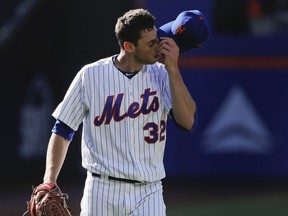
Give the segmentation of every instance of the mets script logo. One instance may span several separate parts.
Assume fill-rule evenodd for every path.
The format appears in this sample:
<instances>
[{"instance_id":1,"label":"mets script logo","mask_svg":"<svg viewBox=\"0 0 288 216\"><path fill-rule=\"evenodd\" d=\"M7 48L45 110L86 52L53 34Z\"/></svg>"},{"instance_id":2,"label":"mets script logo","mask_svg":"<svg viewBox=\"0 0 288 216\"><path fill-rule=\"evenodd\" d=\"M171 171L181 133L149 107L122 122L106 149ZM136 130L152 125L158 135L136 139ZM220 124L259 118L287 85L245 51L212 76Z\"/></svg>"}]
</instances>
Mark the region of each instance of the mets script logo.
<instances>
[{"instance_id":1,"label":"mets script logo","mask_svg":"<svg viewBox=\"0 0 288 216\"><path fill-rule=\"evenodd\" d=\"M127 117L131 118L135 118L139 116L141 114L146 115L150 113L151 112L156 112L159 108L159 100L157 96L156 95L156 91L150 91L150 89L145 89L144 93L140 96L142 99L142 104L137 103L139 102L134 102L129 105L128 110L124 113L120 113L120 109L122 102L124 94L118 94L115 100L114 99L115 95L109 96L107 97L104 108L101 115L95 117L94 121L94 125L96 126L100 126L104 123L105 124L109 124L113 118L115 122L118 122L122 120Z\"/></svg>"}]
</instances>

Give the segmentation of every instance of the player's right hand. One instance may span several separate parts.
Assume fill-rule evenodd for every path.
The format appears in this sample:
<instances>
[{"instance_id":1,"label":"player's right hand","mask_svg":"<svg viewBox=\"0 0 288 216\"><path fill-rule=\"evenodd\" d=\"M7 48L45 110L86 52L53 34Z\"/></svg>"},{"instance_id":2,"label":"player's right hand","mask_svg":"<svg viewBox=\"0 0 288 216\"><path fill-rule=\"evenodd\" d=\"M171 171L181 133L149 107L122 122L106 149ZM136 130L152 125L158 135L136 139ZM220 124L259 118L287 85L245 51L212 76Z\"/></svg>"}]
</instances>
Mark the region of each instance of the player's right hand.
<instances>
[{"instance_id":1,"label":"player's right hand","mask_svg":"<svg viewBox=\"0 0 288 216\"><path fill-rule=\"evenodd\" d=\"M179 49L179 48L176 43L172 38L166 37L162 37L159 39L161 39L159 43L159 59L158 61L164 64L166 68L166 69L178 67Z\"/></svg>"}]
</instances>

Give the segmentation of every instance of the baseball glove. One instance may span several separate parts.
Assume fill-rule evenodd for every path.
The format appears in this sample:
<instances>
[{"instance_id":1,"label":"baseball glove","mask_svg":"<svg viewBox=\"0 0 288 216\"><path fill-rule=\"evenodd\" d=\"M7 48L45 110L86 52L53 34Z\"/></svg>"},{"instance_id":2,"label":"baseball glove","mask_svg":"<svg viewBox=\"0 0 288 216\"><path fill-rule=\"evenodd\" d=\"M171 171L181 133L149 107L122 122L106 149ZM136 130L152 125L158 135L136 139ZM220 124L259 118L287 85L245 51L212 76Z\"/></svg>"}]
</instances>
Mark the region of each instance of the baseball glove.
<instances>
[{"instance_id":1,"label":"baseball glove","mask_svg":"<svg viewBox=\"0 0 288 216\"><path fill-rule=\"evenodd\" d=\"M71 210L69 208L67 204L68 196L67 194L61 192L60 188L56 185L51 183L43 183L32 189L32 194L30 200L26 202L27 206L27 210L23 215L23 216L28 214L28 213L32 216L72 216ZM38 203L35 202L37 202L36 198L38 193ZM40 194L44 194L42 195L39 197Z\"/></svg>"}]
</instances>

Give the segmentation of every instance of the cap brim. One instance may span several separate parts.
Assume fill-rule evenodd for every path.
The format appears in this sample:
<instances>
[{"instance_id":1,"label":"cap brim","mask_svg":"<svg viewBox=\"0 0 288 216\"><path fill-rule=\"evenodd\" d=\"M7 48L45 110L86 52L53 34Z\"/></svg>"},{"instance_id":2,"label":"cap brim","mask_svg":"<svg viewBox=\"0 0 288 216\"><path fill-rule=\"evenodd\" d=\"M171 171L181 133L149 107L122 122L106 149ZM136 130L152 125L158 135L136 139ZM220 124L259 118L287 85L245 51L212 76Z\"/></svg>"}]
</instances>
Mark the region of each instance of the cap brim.
<instances>
[{"instance_id":1,"label":"cap brim","mask_svg":"<svg viewBox=\"0 0 288 216\"><path fill-rule=\"evenodd\" d=\"M172 22L169 22L159 27L157 33L159 40L160 38L161 37L169 37L173 38L173 34L171 30L172 24L173 26L174 21L170 21Z\"/></svg>"}]
</instances>

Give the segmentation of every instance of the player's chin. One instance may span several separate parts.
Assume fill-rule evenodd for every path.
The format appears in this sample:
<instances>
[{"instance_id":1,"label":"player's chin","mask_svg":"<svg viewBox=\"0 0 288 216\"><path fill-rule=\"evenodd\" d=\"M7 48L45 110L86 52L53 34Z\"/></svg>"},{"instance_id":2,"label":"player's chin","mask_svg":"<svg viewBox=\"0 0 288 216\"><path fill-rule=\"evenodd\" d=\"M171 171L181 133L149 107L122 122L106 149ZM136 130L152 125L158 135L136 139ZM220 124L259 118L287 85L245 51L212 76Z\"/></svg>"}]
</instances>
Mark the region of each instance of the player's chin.
<instances>
[{"instance_id":1,"label":"player's chin","mask_svg":"<svg viewBox=\"0 0 288 216\"><path fill-rule=\"evenodd\" d=\"M160 56L161 55L158 54L154 55L154 59L156 61L154 62L159 61Z\"/></svg>"},{"instance_id":2,"label":"player's chin","mask_svg":"<svg viewBox=\"0 0 288 216\"><path fill-rule=\"evenodd\" d=\"M161 55L157 55L157 61L161 63L165 62L164 61L163 56Z\"/></svg>"},{"instance_id":3,"label":"player's chin","mask_svg":"<svg viewBox=\"0 0 288 216\"><path fill-rule=\"evenodd\" d=\"M158 54L156 57L156 55L148 59L146 59L146 63L149 64L153 64L157 62L158 60Z\"/></svg>"}]
</instances>

